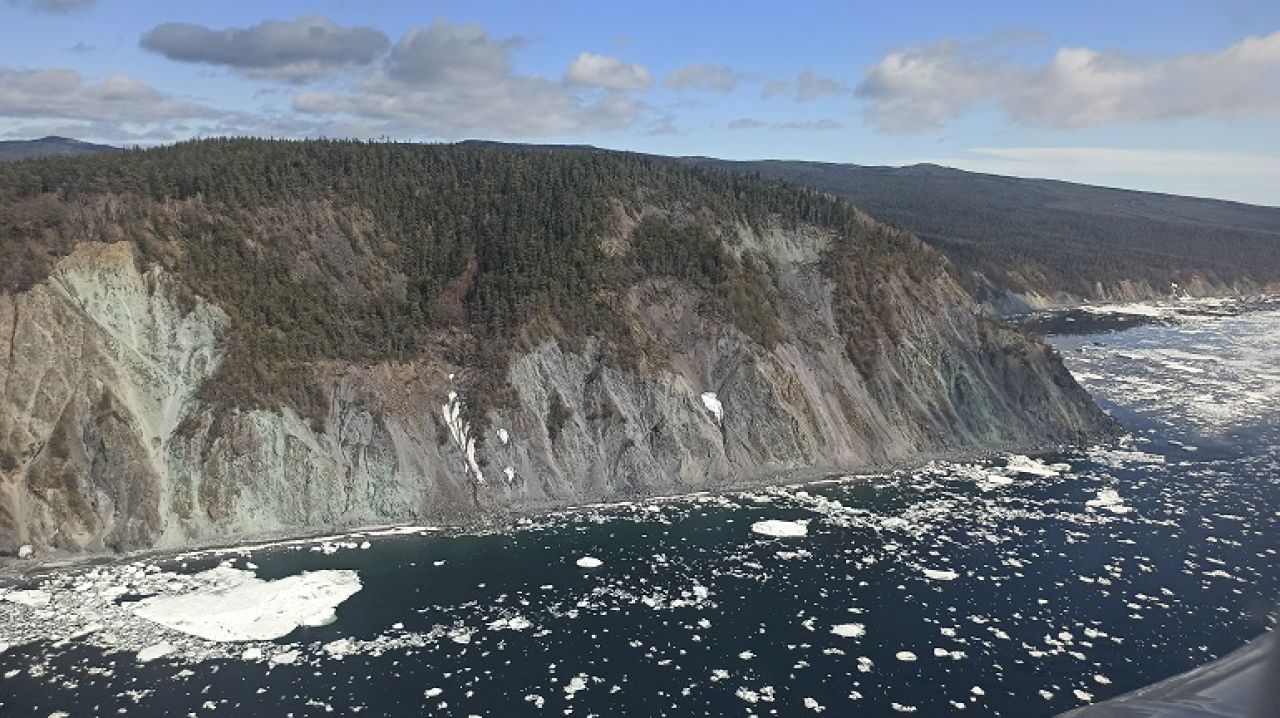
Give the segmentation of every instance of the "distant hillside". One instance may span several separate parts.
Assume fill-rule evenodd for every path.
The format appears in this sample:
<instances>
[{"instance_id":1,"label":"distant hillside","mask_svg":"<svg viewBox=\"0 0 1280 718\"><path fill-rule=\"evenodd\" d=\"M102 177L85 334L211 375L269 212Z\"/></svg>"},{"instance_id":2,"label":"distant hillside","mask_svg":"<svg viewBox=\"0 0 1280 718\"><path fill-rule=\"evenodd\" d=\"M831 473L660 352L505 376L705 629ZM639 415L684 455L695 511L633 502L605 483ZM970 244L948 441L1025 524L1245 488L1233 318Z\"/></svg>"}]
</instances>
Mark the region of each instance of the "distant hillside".
<instances>
[{"instance_id":1,"label":"distant hillside","mask_svg":"<svg viewBox=\"0 0 1280 718\"><path fill-rule=\"evenodd\" d=\"M911 231L946 254L963 270L979 298L994 306L1014 310L1028 297L1032 302L1134 298L1171 293L1175 282L1180 292L1209 293L1248 291L1280 281L1280 209L1220 201L1088 186L1059 181L1013 178L928 165L895 168L793 161L732 162L693 157L693 162L803 185L843 197L880 220Z\"/></svg>"},{"instance_id":2,"label":"distant hillside","mask_svg":"<svg viewBox=\"0 0 1280 718\"><path fill-rule=\"evenodd\" d=\"M118 147L90 143L70 138L49 136L41 139L0 141L0 163L39 157L85 154L120 151Z\"/></svg>"}]
</instances>

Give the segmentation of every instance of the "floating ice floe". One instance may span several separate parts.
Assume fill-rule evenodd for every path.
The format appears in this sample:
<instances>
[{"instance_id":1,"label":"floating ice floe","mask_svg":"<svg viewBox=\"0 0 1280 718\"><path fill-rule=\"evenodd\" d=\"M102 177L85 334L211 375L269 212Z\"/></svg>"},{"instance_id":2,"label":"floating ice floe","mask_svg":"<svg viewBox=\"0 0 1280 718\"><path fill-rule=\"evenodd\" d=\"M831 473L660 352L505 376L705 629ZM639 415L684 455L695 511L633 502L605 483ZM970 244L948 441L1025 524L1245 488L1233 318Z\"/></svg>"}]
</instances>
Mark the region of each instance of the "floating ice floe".
<instances>
[{"instance_id":1,"label":"floating ice floe","mask_svg":"<svg viewBox=\"0 0 1280 718\"><path fill-rule=\"evenodd\" d=\"M521 631L530 628L533 624L527 619L521 616L516 615L497 619L488 623L488 628L492 630L506 630Z\"/></svg>"},{"instance_id":2,"label":"floating ice floe","mask_svg":"<svg viewBox=\"0 0 1280 718\"><path fill-rule=\"evenodd\" d=\"M582 568L596 568L602 565L603 561L597 558L590 556L584 556L576 560L576 565Z\"/></svg>"},{"instance_id":3,"label":"floating ice floe","mask_svg":"<svg viewBox=\"0 0 1280 718\"><path fill-rule=\"evenodd\" d=\"M788 521L773 519L754 522L750 528L754 533L773 537L785 538L790 537L798 537L807 535L808 530L807 526L808 520Z\"/></svg>"},{"instance_id":4,"label":"floating ice floe","mask_svg":"<svg viewBox=\"0 0 1280 718\"><path fill-rule=\"evenodd\" d=\"M918 658L914 652L908 651L900 651L895 654L895 656L898 660L904 662L915 662Z\"/></svg>"},{"instance_id":5,"label":"floating ice floe","mask_svg":"<svg viewBox=\"0 0 1280 718\"><path fill-rule=\"evenodd\" d=\"M1063 463L1049 464L1041 460L1022 455L1012 455L1007 460L1005 470L1009 472L1049 478L1055 477L1070 469L1070 465Z\"/></svg>"},{"instance_id":6,"label":"floating ice floe","mask_svg":"<svg viewBox=\"0 0 1280 718\"><path fill-rule=\"evenodd\" d=\"M37 589L29 589L25 590L17 590L11 591L4 595L4 599L10 602L34 608L44 607L49 603L51 596L48 592Z\"/></svg>"},{"instance_id":7,"label":"floating ice floe","mask_svg":"<svg viewBox=\"0 0 1280 718\"><path fill-rule=\"evenodd\" d=\"M849 623L835 625L831 627L831 633L841 637L850 638L860 638L866 635L866 630L865 625L860 623Z\"/></svg>"},{"instance_id":8,"label":"floating ice floe","mask_svg":"<svg viewBox=\"0 0 1280 718\"><path fill-rule=\"evenodd\" d=\"M161 642L146 647L136 653L138 662L149 662L168 655L174 652L175 646L167 642Z\"/></svg>"},{"instance_id":9,"label":"floating ice floe","mask_svg":"<svg viewBox=\"0 0 1280 718\"><path fill-rule=\"evenodd\" d=\"M1103 509L1116 514L1123 514L1131 512L1132 508L1124 505L1123 500L1116 490L1110 488L1098 490L1096 498L1088 500L1084 503L1090 508Z\"/></svg>"},{"instance_id":10,"label":"floating ice floe","mask_svg":"<svg viewBox=\"0 0 1280 718\"><path fill-rule=\"evenodd\" d=\"M361 589L357 573L349 570L329 570L315 571L270 581L259 579L250 572L224 566L219 567L186 577L195 586L187 592L153 597L141 601L133 611L134 615L177 631L212 641L240 641L273 640L287 635L300 626L319 626L332 622L338 605Z\"/></svg>"},{"instance_id":11,"label":"floating ice floe","mask_svg":"<svg viewBox=\"0 0 1280 718\"><path fill-rule=\"evenodd\" d=\"M926 578L937 581L952 581L959 577L958 573L954 571L948 570L924 569L923 572Z\"/></svg>"}]
</instances>

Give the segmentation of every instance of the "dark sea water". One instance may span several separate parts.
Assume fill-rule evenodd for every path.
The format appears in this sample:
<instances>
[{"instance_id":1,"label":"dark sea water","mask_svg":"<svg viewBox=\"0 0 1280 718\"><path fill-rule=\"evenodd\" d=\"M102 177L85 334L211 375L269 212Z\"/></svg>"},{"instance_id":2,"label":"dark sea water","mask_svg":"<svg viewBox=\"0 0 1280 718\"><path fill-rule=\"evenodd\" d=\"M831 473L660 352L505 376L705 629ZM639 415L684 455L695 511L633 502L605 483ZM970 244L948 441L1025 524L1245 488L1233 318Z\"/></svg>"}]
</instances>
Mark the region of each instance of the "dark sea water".
<instances>
[{"instance_id":1,"label":"dark sea water","mask_svg":"<svg viewBox=\"0 0 1280 718\"><path fill-rule=\"evenodd\" d=\"M462 716L919 716L958 715L1046 716L1137 688L1225 654L1271 626L1280 585L1280 309L1219 307L1141 309L1159 321L1096 334L1087 316L1072 322L1081 333L1052 337L1075 374L1133 435L1122 447L1088 447L1040 457L1006 456L981 464L936 463L913 471L721 496L705 495L567 512L482 536L410 529L390 536L361 535L60 572L28 585L49 595L8 594L0 604L0 715L285 716L329 715ZM213 644L132 616L132 605L149 593L183 593L182 579L227 562L269 581L316 570L357 571L361 590L339 604L332 624L300 628L276 641ZM754 532L754 523L780 520L804 535L779 538ZM168 655L143 663L137 651L167 643Z\"/></svg>"}]
</instances>

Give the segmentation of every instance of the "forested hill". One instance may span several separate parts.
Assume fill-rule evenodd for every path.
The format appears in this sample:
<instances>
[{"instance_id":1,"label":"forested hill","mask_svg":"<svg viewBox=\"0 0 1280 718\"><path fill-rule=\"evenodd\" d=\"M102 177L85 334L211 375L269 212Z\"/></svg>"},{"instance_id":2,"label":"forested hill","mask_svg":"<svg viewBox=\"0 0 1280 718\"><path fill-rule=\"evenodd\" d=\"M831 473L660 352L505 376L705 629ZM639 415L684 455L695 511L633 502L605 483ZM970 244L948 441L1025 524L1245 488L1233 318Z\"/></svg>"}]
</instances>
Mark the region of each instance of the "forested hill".
<instances>
[{"instance_id":1,"label":"forested hill","mask_svg":"<svg viewBox=\"0 0 1280 718\"><path fill-rule=\"evenodd\" d=\"M86 142L70 138L49 136L43 138L28 140L10 140L0 141L0 162L5 162L50 156L76 155L120 151L117 147Z\"/></svg>"},{"instance_id":2,"label":"forested hill","mask_svg":"<svg viewBox=\"0 0 1280 718\"><path fill-rule=\"evenodd\" d=\"M43 280L56 262L84 241L132 241L145 261L175 272L197 294L215 301L232 316L232 350L212 391L225 391L238 403L308 405L308 390L297 367L327 360L370 361L419 355L447 335L463 364L494 363L495 376L505 370L507 341L532 321L549 319L577 335L591 334L625 343L618 315L619 290L643 278L672 277L697 284L713 294L715 310L766 344L776 332L768 278L750 256L738 257L721 241L737 227L819 225L855 244L866 273L886 263L940 267L941 261L898 233L873 227L849 204L815 191L633 153L472 143L453 145L240 139L210 139L145 150L0 164L0 290L22 291ZM617 237L627 253L611 252L605 237Z\"/></svg>"},{"instance_id":3,"label":"forested hill","mask_svg":"<svg viewBox=\"0 0 1280 718\"><path fill-rule=\"evenodd\" d=\"M217 139L153 149L0 164L0 414L0 555L30 544L38 552L119 551L413 521L464 523L506 513L768 482L789 472L844 473L957 451L1034 450L1110 437L1115 429L1050 347L987 316L957 284L943 255L823 192L652 156L576 148Z\"/></svg>"},{"instance_id":4,"label":"forested hill","mask_svg":"<svg viewBox=\"0 0 1280 718\"><path fill-rule=\"evenodd\" d=\"M1201 291L1229 291L1280 282L1280 209L1214 200L1105 188L1050 180L1024 179L976 173L932 165L881 167L794 161L730 161L690 158L700 164L800 184L845 198L877 219L908 230L945 253L973 279L970 287L985 301L1004 290L1046 296L1066 294L1086 299L1132 296L1137 299L1148 289L1156 294L1169 292L1173 282L1185 288L1196 283ZM987 282L971 276L978 272Z\"/></svg>"}]
</instances>

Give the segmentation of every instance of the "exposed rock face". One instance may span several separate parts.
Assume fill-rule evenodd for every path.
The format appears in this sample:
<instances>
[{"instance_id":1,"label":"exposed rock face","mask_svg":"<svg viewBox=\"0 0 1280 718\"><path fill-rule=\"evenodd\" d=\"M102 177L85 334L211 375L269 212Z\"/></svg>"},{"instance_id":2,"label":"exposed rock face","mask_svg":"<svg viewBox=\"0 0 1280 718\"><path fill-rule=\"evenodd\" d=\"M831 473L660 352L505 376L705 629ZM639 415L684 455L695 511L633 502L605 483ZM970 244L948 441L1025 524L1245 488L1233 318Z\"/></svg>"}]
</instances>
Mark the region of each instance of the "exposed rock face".
<instances>
[{"instance_id":1,"label":"exposed rock face","mask_svg":"<svg viewBox=\"0 0 1280 718\"><path fill-rule=\"evenodd\" d=\"M214 411L197 397L222 358L227 315L202 299L182 301L181 279L154 267L140 269L131 243L80 245L44 282L0 301L0 552L32 544L38 553L119 551L400 521L454 521L499 516L509 511L762 482L786 472L849 470L949 449L1047 446L1106 434L1112 425L1046 346L991 321L948 279L923 288L900 276L887 277L903 328L892 350L877 350L867 377L850 360L836 322L833 289L819 268L826 241L819 232L744 234L739 243L774 263L783 339L771 350L699 309L699 292L673 281L651 281L628 290L630 319L665 355L662 364L626 369L606 363L594 340L573 348L548 341L517 357L508 372L515 399L487 415L483 432L466 423L466 369L428 358L409 363L326 367L330 412L323 425L312 425L289 410Z\"/></svg>"},{"instance_id":2,"label":"exposed rock face","mask_svg":"<svg viewBox=\"0 0 1280 718\"><path fill-rule=\"evenodd\" d=\"M1243 277L1230 283L1212 281L1197 275L1189 281L1158 286L1146 281L1125 280L1112 284L1095 283L1086 296L1063 291L1044 293L1029 291L1018 292L1003 288L987 281L982 291L984 308L998 316L1008 316L1048 309L1076 306L1089 303L1133 302L1174 300L1183 297L1203 298L1214 297L1245 297L1253 295L1269 295L1280 292L1280 283L1261 284Z\"/></svg>"}]
</instances>

